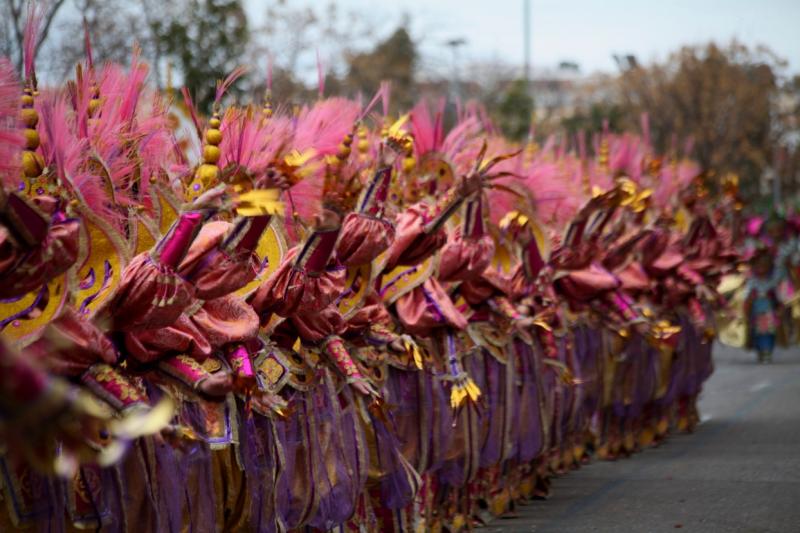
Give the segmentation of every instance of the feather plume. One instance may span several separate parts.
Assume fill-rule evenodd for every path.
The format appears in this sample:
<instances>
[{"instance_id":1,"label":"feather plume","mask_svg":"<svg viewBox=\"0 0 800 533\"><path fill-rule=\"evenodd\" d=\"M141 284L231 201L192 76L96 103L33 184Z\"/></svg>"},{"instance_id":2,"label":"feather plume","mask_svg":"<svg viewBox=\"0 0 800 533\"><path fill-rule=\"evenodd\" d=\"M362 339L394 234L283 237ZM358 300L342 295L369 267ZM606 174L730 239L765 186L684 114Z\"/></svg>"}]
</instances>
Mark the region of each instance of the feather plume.
<instances>
[{"instance_id":1,"label":"feather plume","mask_svg":"<svg viewBox=\"0 0 800 533\"><path fill-rule=\"evenodd\" d=\"M542 221L559 229L565 225L568 219L572 217L579 207L582 200L582 194L573 174L580 166L577 160L571 157L559 161L549 156L547 151L541 150L527 170L525 182L527 188L533 196L537 217Z\"/></svg>"},{"instance_id":2,"label":"feather plume","mask_svg":"<svg viewBox=\"0 0 800 533\"><path fill-rule=\"evenodd\" d=\"M36 2L29 2L27 12L27 18L24 33L23 41L24 75L27 81L34 81L35 77L35 59L40 37L41 28L43 19L43 12Z\"/></svg>"},{"instance_id":3,"label":"feather plume","mask_svg":"<svg viewBox=\"0 0 800 533\"><path fill-rule=\"evenodd\" d=\"M84 38L84 46L86 57L87 64L90 72L94 69L93 53L92 48L90 35L88 21L84 16L83 20Z\"/></svg>"},{"instance_id":4,"label":"feather plume","mask_svg":"<svg viewBox=\"0 0 800 533\"><path fill-rule=\"evenodd\" d=\"M196 132L198 139L202 140L203 136L201 122L196 109L195 105L187 87L182 87L181 91L184 101L184 103L188 111Z\"/></svg>"},{"instance_id":5,"label":"feather plume","mask_svg":"<svg viewBox=\"0 0 800 533\"><path fill-rule=\"evenodd\" d=\"M387 81L382 81L380 85L381 87L381 94L382 112L384 117L389 117L389 110L391 91L391 82Z\"/></svg>"},{"instance_id":6,"label":"feather plume","mask_svg":"<svg viewBox=\"0 0 800 533\"><path fill-rule=\"evenodd\" d=\"M452 166L454 171L458 175L466 174L471 170L481 151L483 142L479 135L481 131L480 123L477 117L471 115L455 125L440 142L438 150Z\"/></svg>"},{"instance_id":7,"label":"feather plume","mask_svg":"<svg viewBox=\"0 0 800 533\"><path fill-rule=\"evenodd\" d=\"M437 105L434 126L434 149L438 148L444 140L444 116L446 105L446 98L440 98Z\"/></svg>"},{"instance_id":8,"label":"feather plume","mask_svg":"<svg viewBox=\"0 0 800 533\"><path fill-rule=\"evenodd\" d=\"M232 166L237 168L241 167L254 174L264 173L267 167L277 161L290 148L292 132L292 124L288 117L274 117L264 123L258 114L245 110L239 110L227 114L223 121L223 139L220 145L221 155L220 164L222 168Z\"/></svg>"},{"instance_id":9,"label":"feather plume","mask_svg":"<svg viewBox=\"0 0 800 533\"><path fill-rule=\"evenodd\" d=\"M95 213L117 227L121 226L120 213L115 210L107 187L100 177L86 170L85 160L88 144L88 139L80 139L72 133L74 118L69 111L69 106L65 97L57 94L54 98L47 99L41 106L42 130L42 146L45 162L64 187L69 191L70 195L83 203Z\"/></svg>"},{"instance_id":10,"label":"feather plume","mask_svg":"<svg viewBox=\"0 0 800 533\"><path fill-rule=\"evenodd\" d=\"M272 54L268 53L267 56L267 67L266 86L267 90L271 92L273 87L273 58Z\"/></svg>"},{"instance_id":11,"label":"feather plume","mask_svg":"<svg viewBox=\"0 0 800 533\"><path fill-rule=\"evenodd\" d=\"M321 101L323 99L325 91L325 75L324 70L320 56L319 50L317 47L316 54L316 62L318 81L318 97Z\"/></svg>"},{"instance_id":12,"label":"feather plume","mask_svg":"<svg viewBox=\"0 0 800 533\"><path fill-rule=\"evenodd\" d=\"M379 100L383 101L383 93L387 88L387 84L381 83L378 90L370 102L367 106L363 108L357 119L358 123L364 119L377 103Z\"/></svg>"},{"instance_id":13,"label":"feather plume","mask_svg":"<svg viewBox=\"0 0 800 533\"><path fill-rule=\"evenodd\" d=\"M412 110L410 116L411 128L414 139L414 145L417 156L421 156L425 154L439 149L439 142L442 136L441 130L442 126L441 113L437 113L434 118L426 100L421 100Z\"/></svg>"},{"instance_id":14,"label":"feather plume","mask_svg":"<svg viewBox=\"0 0 800 533\"><path fill-rule=\"evenodd\" d=\"M138 44L134 44L129 74L126 81L125 88L119 108L119 120L128 122L133 121L139 100L144 88L145 82L149 74L149 70L148 66L140 61L141 49Z\"/></svg>"},{"instance_id":15,"label":"feather plume","mask_svg":"<svg viewBox=\"0 0 800 533\"><path fill-rule=\"evenodd\" d=\"M311 108L303 109L298 117L294 137L293 147L302 152L313 149L320 157L335 154L338 147L345 136L352 131L354 125L361 111L358 105L354 101L341 98L330 98L316 102Z\"/></svg>"},{"instance_id":16,"label":"feather plume","mask_svg":"<svg viewBox=\"0 0 800 533\"><path fill-rule=\"evenodd\" d=\"M233 84L241 77L248 72L248 68L245 66L238 66L223 80L217 82L214 103L219 104L224 95Z\"/></svg>"}]
</instances>

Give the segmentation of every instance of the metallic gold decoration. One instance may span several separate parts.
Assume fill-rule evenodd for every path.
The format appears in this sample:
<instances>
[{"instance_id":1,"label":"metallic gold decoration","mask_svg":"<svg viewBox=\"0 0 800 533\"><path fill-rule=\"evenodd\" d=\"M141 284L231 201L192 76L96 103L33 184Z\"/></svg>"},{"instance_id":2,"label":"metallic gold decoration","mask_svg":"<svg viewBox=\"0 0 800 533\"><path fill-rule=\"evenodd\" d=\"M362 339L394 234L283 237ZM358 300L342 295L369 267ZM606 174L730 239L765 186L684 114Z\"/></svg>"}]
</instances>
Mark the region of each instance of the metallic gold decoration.
<instances>
[{"instance_id":1,"label":"metallic gold decoration","mask_svg":"<svg viewBox=\"0 0 800 533\"><path fill-rule=\"evenodd\" d=\"M219 146L222 140L222 134L220 129L221 123L219 113L219 109L215 109L212 116L209 120L204 134L205 140L202 151L203 157L203 163L199 165L195 171L194 178L189 184L185 192L186 201L192 201L196 199L205 192L211 189L219 183L220 175L220 171L218 164L221 154Z\"/></svg>"},{"instance_id":2,"label":"metallic gold decoration","mask_svg":"<svg viewBox=\"0 0 800 533\"><path fill-rule=\"evenodd\" d=\"M433 274L438 266L438 254L434 254L420 264L412 267L406 266L398 266L382 276L379 291L381 298L388 304L394 303L399 297L407 293L420 285Z\"/></svg>"},{"instance_id":3,"label":"metallic gold decoration","mask_svg":"<svg viewBox=\"0 0 800 533\"><path fill-rule=\"evenodd\" d=\"M5 301L0 303L0 319L2 323L0 336L7 342L17 347L23 347L38 339L44 327L58 316L66 303L71 286L71 277L68 273L64 273L36 290L21 297Z\"/></svg>"},{"instance_id":4,"label":"metallic gold decoration","mask_svg":"<svg viewBox=\"0 0 800 533\"><path fill-rule=\"evenodd\" d=\"M236 295L243 297L248 295L261 285L280 265L284 258L288 248L284 234L282 223L279 218L273 217L269 225L262 233L254 251L259 263L259 268L255 278L248 284L236 291Z\"/></svg>"},{"instance_id":5,"label":"metallic gold decoration","mask_svg":"<svg viewBox=\"0 0 800 533\"><path fill-rule=\"evenodd\" d=\"M349 318L359 309L361 304L366 296L370 285L370 281L372 274L371 264L367 264L348 268L347 277L345 284L345 289L337 304L340 312L345 319Z\"/></svg>"},{"instance_id":6,"label":"metallic gold decoration","mask_svg":"<svg viewBox=\"0 0 800 533\"><path fill-rule=\"evenodd\" d=\"M81 249L83 253L77 262L74 302L79 312L89 316L107 299L111 296L120 282L122 272L130 260L130 251L123 237L110 225L95 215L86 207L81 205L76 208L83 222L81 226Z\"/></svg>"},{"instance_id":7,"label":"metallic gold decoration","mask_svg":"<svg viewBox=\"0 0 800 533\"><path fill-rule=\"evenodd\" d=\"M137 212L132 212L129 218L130 237L129 238L129 246L132 251L132 255L135 256L150 250L156 245L158 239L157 230L152 226L152 222L141 213Z\"/></svg>"},{"instance_id":8,"label":"metallic gold decoration","mask_svg":"<svg viewBox=\"0 0 800 533\"><path fill-rule=\"evenodd\" d=\"M236 200L236 212L239 216L250 217L265 215L278 215L283 216L284 212L284 206L280 199L280 189L255 189L239 195Z\"/></svg>"},{"instance_id":9,"label":"metallic gold decoration","mask_svg":"<svg viewBox=\"0 0 800 533\"><path fill-rule=\"evenodd\" d=\"M151 195L153 199L154 208L156 216L155 219L158 225L158 229L161 235L166 235L174 222L178 218L180 211L180 204L172 192L158 185L154 185L151 189Z\"/></svg>"}]
</instances>

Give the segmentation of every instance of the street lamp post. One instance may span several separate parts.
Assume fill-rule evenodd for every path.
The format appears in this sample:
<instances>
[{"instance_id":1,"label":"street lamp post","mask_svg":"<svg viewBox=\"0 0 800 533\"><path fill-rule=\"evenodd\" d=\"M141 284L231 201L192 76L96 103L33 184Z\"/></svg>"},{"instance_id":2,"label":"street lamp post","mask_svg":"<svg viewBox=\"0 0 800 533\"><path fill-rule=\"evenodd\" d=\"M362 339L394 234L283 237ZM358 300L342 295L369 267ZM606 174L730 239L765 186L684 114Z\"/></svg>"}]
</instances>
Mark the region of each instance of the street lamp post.
<instances>
[{"instance_id":1,"label":"street lamp post","mask_svg":"<svg viewBox=\"0 0 800 533\"><path fill-rule=\"evenodd\" d=\"M458 50L461 46L465 45L467 41L463 38L455 38L445 42L445 45L451 48L453 64L453 77L451 83L451 92L456 99L460 98L461 94L460 82Z\"/></svg>"}]
</instances>

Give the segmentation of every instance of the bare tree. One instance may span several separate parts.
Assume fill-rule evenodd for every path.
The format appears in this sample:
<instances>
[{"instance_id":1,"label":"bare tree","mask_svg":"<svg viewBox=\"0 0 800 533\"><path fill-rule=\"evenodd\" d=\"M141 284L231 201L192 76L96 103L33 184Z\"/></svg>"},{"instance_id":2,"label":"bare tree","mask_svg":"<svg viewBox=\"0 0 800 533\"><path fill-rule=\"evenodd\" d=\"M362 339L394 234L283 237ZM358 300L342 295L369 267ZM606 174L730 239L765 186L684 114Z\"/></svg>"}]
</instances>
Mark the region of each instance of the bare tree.
<instances>
[{"instance_id":1,"label":"bare tree","mask_svg":"<svg viewBox=\"0 0 800 533\"><path fill-rule=\"evenodd\" d=\"M3 31L4 35L2 35L4 46L3 53L13 60L17 68L18 72L22 73L24 32L27 19L29 0L4 0L2 5ZM38 3L42 14L42 27L34 53L35 60L43 43L47 37L57 14L65 4L65 0L51 0Z\"/></svg>"},{"instance_id":2,"label":"bare tree","mask_svg":"<svg viewBox=\"0 0 800 533\"><path fill-rule=\"evenodd\" d=\"M133 46L135 42L141 43L148 40L147 30L137 23L142 19L140 7L124 0L73 0L75 13L56 24L57 36L52 46L48 47L48 53L51 62L50 69L59 79L70 75L75 64L85 58L86 53L83 35L85 25L88 30L95 62L99 64L107 61L126 65L130 59Z\"/></svg>"}]
</instances>

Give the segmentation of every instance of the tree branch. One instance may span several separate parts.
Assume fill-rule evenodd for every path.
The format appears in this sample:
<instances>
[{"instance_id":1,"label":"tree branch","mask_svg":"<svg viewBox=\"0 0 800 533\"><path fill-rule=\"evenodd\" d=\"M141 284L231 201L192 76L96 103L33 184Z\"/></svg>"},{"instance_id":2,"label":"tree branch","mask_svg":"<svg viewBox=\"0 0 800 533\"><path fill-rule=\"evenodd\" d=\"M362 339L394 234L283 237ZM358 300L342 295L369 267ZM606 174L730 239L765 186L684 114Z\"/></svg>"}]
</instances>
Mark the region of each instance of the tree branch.
<instances>
[{"instance_id":1,"label":"tree branch","mask_svg":"<svg viewBox=\"0 0 800 533\"><path fill-rule=\"evenodd\" d=\"M64 4L65 0L55 0L50 6L49 11L44 19L44 24L41 30L38 41L35 48L34 55L34 60L35 60L43 43L47 36L50 27L57 13Z\"/></svg>"}]
</instances>

